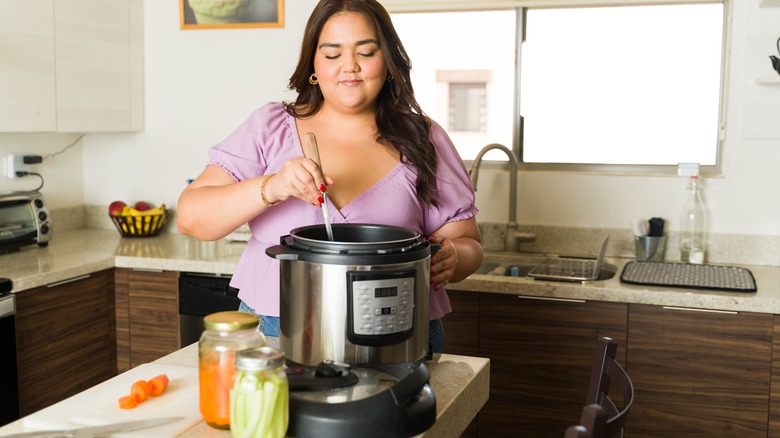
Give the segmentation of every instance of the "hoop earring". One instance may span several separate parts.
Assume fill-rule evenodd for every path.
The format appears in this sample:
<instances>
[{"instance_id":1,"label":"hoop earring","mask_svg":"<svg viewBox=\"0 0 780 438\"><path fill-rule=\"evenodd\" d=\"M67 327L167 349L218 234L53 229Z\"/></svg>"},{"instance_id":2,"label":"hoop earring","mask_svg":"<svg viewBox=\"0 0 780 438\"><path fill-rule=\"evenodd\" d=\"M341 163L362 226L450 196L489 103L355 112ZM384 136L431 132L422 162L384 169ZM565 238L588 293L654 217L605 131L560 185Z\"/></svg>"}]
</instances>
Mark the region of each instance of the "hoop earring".
<instances>
[{"instance_id":1,"label":"hoop earring","mask_svg":"<svg viewBox=\"0 0 780 438\"><path fill-rule=\"evenodd\" d=\"M316 77L316 73L312 73L308 79L308 82L312 85L317 85L318 83L318 78Z\"/></svg>"}]
</instances>

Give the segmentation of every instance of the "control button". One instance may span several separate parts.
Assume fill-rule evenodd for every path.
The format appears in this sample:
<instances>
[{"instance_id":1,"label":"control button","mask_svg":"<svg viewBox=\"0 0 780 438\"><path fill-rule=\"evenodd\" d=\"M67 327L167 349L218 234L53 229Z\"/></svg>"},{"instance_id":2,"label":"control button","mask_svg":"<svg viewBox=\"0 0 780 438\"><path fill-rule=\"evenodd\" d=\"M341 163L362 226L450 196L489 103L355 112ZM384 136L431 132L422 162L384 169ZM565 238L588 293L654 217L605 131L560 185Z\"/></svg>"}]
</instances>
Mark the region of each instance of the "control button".
<instances>
[{"instance_id":1,"label":"control button","mask_svg":"<svg viewBox=\"0 0 780 438\"><path fill-rule=\"evenodd\" d=\"M34 206L35 204L36 208L43 208L44 205L42 200L40 199L35 199L34 202Z\"/></svg>"},{"instance_id":2,"label":"control button","mask_svg":"<svg viewBox=\"0 0 780 438\"><path fill-rule=\"evenodd\" d=\"M374 315L381 315L382 313L382 308L375 308L374 311Z\"/></svg>"},{"instance_id":3,"label":"control button","mask_svg":"<svg viewBox=\"0 0 780 438\"><path fill-rule=\"evenodd\" d=\"M48 233L50 230L49 226L45 224L43 224L42 226L41 224L40 230L41 234L48 234Z\"/></svg>"},{"instance_id":4,"label":"control button","mask_svg":"<svg viewBox=\"0 0 780 438\"><path fill-rule=\"evenodd\" d=\"M41 221L45 221L47 218L48 217L46 212L42 211L41 210L38 214L38 216Z\"/></svg>"}]
</instances>

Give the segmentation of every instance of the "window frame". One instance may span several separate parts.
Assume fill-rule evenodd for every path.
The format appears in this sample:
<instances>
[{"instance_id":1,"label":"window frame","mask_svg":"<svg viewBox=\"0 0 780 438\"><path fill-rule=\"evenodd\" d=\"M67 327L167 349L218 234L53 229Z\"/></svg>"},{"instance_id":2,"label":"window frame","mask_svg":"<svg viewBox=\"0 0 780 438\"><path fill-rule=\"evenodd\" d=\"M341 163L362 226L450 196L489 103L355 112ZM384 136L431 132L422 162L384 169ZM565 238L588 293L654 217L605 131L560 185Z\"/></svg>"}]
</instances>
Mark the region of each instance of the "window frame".
<instances>
[{"instance_id":1,"label":"window frame","mask_svg":"<svg viewBox=\"0 0 780 438\"><path fill-rule=\"evenodd\" d=\"M522 145L523 123L520 113L520 90L521 80L519 72L522 59L522 48L525 35L527 11L531 9L538 9L556 7L582 7L681 4L701 3L706 4L722 3L724 8L720 95L719 100L719 126L715 165L701 165L700 174L707 176L718 176L722 174L723 148L726 137L729 88L728 83L728 75L730 60L732 0L593 0L584 4L570 0L493 0L481 2L462 0L430 0L423 2L412 0L383 0L382 2L391 13L412 12L449 12L469 10L487 10L514 9L516 18L516 26L514 87L512 149L519 161L519 169L529 171L551 171L558 172L653 176L660 175L677 175L677 165L603 164L579 163L530 163L522 161ZM508 162L483 160L483 165L488 164L489 168L509 169ZM473 160L463 160L467 167L471 166Z\"/></svg>"}]
</instances>

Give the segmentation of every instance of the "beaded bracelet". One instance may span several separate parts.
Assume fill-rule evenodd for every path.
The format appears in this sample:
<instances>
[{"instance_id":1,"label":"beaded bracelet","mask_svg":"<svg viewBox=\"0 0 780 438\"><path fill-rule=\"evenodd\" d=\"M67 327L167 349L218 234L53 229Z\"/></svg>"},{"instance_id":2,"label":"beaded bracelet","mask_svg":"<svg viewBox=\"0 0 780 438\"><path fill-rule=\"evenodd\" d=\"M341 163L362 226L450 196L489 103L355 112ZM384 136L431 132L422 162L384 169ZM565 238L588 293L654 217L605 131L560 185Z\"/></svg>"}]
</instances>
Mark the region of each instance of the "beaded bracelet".
<instances>
[{"instance_id":1,"label":"beaded bracelet","mask_svg":"<svg viewBox=\"0 0 780 438\"><path fill-rule=\"evenodd\" d=\"M267 200L265 192L266 185L267 183L271 178L271 177L276 174L272 174L266 178L262 183L260 193L261 191L261 198L264 205L269 207L277 204L281 202L280 200L272 203Z\"/></svg>"}]
</instances>

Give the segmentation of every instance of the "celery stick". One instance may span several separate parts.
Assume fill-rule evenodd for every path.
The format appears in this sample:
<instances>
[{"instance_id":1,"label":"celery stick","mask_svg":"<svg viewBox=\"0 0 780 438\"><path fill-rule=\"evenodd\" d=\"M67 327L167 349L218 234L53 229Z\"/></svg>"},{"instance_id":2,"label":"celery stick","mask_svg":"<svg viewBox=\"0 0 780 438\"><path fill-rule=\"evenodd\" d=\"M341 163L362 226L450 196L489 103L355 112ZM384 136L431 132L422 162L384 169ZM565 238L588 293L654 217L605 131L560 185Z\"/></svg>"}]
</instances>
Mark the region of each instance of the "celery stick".
<instances>
[{"instance_id":1,"label":"celery stick","mask_svg":"<svg viewBox=\"0 0 780 438\"><path fill-rule=\"evenodd\" d=\"M275 421L273 429L276 437L283 437L285 434L287 426L287 383L281 380L277 382L279 389L279 395L277 396L276 405L274 416Z\"/></svg>"},{"instance_id":2,"label":"celery stick","mask_svg":"<svg viewBox=\"0 0 780 438\"><path fill-rule=\"evenodd\" d=\"M275 405L276 385L269 381L265 381L263 385L262 391L263 409L260 413L259 431L262 431L264 437L267 436L268 429L270 424L271 416L273 412L273 408Z\"/></svg>"},{"instance_id":3,"label":"celery stick","mask_svg":"<svg viewBox=\"0 0 780 438\"><path fill-rule=\"evenodd\" d=\"M261 412L262 407L262 401L261 394L258 390L253 390L247 393L247 403L245 404L247 419L246 429L243 435L246 438L258 436L258 428L260 419L259 412Z\"/></svg>"}]
</instances>

